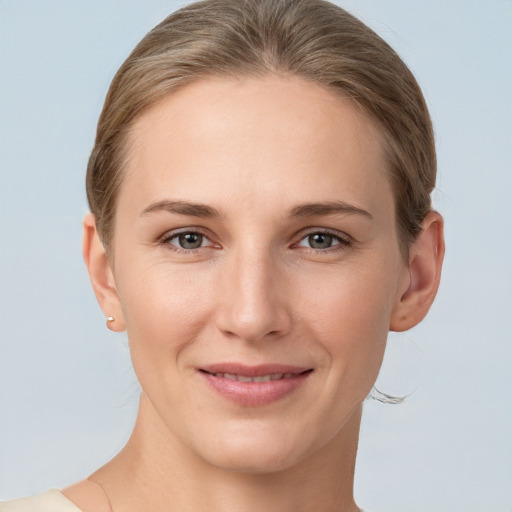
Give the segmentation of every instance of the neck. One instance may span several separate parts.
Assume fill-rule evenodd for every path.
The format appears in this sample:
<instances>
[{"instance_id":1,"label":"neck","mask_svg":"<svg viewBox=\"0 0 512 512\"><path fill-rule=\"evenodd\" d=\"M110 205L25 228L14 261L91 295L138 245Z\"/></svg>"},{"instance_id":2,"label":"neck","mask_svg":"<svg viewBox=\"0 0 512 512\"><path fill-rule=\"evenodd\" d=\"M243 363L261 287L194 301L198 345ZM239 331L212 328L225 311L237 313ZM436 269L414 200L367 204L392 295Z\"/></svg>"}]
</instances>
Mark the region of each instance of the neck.
<instances>
[{"instance_id":1,"label":"neck","mask_svg":"<svg viewBox=\"0 0 512 512\"><path fill-rule=\"evenodd\" d=\"M339 433L332 440L309 457L290 468L281 471L263 474L243 473L229 471L211 465L180 444L156 415L150 404L142 397L139 413L133 434L124 449L110 462L93 475L94 479L101 483L110 499L113 512L132 512L145 509L155 512L196 511L207 509L211 512L257 512L303 512L312 510L326 512L352 512L358 510L353 498L353 481L361 413L361 407L357 408Z\"/></svg>"}]
</instances>

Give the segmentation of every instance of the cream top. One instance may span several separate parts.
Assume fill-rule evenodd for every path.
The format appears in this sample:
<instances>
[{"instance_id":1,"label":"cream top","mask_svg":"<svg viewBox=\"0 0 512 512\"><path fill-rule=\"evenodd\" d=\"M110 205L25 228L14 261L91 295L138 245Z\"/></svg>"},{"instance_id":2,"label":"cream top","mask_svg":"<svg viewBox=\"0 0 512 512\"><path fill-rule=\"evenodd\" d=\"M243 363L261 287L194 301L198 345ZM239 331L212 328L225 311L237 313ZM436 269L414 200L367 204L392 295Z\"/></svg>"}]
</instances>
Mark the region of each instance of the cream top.
<instances>
[{"instance_id":1,"label":"cream top","mask_svg":"<svg viewBox=\"0 0 512 512\"><path fill-rule=\"evenodd\" d=\"M64 496L61 491L55 489L51 489L32 497L20 498L8 501L0 502L0 512L81 512L80 509Z\"/></svg>"}]
</instances>

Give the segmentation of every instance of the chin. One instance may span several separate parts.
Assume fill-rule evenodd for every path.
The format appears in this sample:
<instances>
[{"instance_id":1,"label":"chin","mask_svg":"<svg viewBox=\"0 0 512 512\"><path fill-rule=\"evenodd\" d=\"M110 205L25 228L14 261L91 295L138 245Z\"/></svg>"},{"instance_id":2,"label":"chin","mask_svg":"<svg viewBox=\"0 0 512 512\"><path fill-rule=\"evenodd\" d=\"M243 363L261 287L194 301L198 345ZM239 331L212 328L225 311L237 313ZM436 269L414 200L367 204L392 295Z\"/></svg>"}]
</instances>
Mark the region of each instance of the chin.
<instances>
[{"instance_id":1,"label":"chin","mask_svg":"<svg viewBox=\"0 0 512 512\"><path fill-rule=\"evenodd\" d=\"M235 433L232 428L224 430L221 434L210 440L203 438L202 442L196 453L210 465L226 471L249 474L266 474L284 471L296 465L314 450L314 441L303 435L293 435L298 433L287 432L282 424L278 430L255 424L251 429L239 427Z\"/></svg>"}]
</instances>

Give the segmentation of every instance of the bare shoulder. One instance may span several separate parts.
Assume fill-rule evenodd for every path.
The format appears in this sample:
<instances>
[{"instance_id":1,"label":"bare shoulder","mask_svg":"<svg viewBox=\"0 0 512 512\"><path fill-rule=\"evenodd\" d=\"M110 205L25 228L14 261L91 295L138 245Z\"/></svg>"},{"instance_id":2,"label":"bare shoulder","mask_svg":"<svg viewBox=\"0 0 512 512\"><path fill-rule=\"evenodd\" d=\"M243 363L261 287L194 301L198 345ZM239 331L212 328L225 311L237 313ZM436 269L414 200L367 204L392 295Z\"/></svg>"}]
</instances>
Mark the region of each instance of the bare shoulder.
<instances>
[{"instance_id":1,"label":"bare shoulder","mask_svg":"<svg viewBox=\"0 0 512 512\"><path fill-rule=\"evenodd\" d=\"M111 509L105 493L100 485L90 478L79 482L67 488L63 489L62 493L67 499L78 506L81 512L110 512Z\"/></svg>"}]
</instances>

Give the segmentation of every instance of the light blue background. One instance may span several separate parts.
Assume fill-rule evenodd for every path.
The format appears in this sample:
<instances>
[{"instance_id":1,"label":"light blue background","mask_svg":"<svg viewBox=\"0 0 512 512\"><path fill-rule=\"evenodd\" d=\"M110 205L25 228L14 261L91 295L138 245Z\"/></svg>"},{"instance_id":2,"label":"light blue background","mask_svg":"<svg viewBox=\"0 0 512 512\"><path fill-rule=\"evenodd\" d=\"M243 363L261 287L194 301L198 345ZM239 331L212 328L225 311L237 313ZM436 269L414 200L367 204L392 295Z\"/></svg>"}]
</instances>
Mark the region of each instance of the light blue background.
<instances>
[{"instance_id":1,"label":"light blue background","mask_svg":"<svg viewBox=\"0 0 512 512\"><path fill-rule=\"evenodd\" d=\"M389 393L414 393L402 406L386 406L370 401L366 404L356 476L356 496L361 506L377 512L512 512L512 233L512 0L430 0L424 3L407 0L350 0L338 2L379 32L405 58L423 87L436 126L440 177L434 202L446 219L447 253L442 286L429 318L407 335L393 336L378 385ZM84 187L85 168L103 98L113 74L135 44L151 27L184 2L149 0L0 0L0 138L0 498L6 499L52 487L62 487L89 474L118 451L129 436L137 404L138 386L132 373L124 337L110 333L95 302L81 258L81 219L86 210Z\"/></svg>"}]
</instances>

